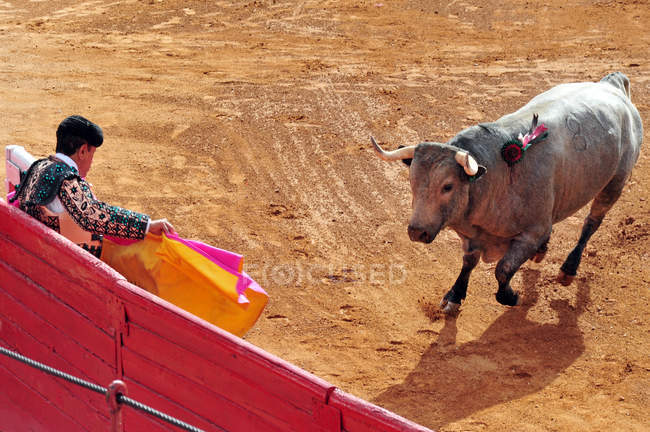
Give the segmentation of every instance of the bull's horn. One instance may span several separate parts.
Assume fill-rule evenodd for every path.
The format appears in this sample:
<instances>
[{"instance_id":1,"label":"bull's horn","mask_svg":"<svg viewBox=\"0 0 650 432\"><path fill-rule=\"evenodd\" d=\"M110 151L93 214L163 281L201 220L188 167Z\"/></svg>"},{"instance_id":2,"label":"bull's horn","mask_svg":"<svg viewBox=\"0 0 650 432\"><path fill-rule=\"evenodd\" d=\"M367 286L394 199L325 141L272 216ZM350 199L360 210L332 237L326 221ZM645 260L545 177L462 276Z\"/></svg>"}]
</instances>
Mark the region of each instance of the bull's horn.
<instances>
[{"instance_id":1,"label":"bull's horn","mask_svg":"<svg viewBox=\"0 0 650 432\"><path fill-rule=\"evenodd\" d=\"M469 176L473 176L477 174L478 170L478 164L474 158L468 153L464 151L457 151L455 155L455 160L463 167L465 171Z\"/></svg>"},{"instance_id":2,"label":"bull's horn","mask_svg":"<svg viewBox=\"0 0 650 432\"><path fill-rule=\"evenodd\" d=\"M407 159L412 159L414 154L415 148L416 146L403 147L393 151L386 151L382 149L371 135L371 141L373 145L375 150L381 159L388 161L393 161Z\"/></svg>"}]
</instances>

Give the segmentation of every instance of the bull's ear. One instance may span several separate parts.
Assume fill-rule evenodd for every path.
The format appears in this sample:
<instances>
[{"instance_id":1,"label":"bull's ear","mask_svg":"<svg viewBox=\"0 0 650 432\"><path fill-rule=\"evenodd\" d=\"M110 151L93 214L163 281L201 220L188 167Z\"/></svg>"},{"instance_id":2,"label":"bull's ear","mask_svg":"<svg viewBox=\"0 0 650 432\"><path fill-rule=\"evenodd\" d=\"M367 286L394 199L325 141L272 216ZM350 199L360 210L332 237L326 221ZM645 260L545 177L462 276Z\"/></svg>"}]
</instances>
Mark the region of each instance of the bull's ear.
<instances>
[{"instance_id":1,"label":"bull's ear","mask_svg":"<svg viewBox=\"0 0 650 432\"><path fill-rule=\"evenodd\" d=\"M409 159L402 159L402 161L405 165L410 166L412 162L413 159L411 158L407 158ZM402 145L399 145L397 149L406 147L403 145Z\"/></svg>"},{"instance_id":2,"label":"bull's ear","mask_svg":"<svg viewBox=\"0 0 650 432\"><path fill-rule=\"evenodd\" d=\"M478 166L478 170L476 174L472 176L468 176L469 181L472 182L476 181L477 180L483 176L486 173L487 169L485 166L479 164Z\"/></svg>"}]
</instances>

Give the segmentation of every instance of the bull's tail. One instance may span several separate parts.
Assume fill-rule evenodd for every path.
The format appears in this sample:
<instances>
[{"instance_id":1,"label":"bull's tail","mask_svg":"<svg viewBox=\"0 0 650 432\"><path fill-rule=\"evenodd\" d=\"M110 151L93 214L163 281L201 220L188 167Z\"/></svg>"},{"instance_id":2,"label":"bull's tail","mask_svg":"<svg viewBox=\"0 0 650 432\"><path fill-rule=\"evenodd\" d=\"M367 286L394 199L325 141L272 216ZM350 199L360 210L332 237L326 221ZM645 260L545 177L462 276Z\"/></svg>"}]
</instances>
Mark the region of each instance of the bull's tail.
<instances>
[{"instance_id":1,"label":"bull's tail","mask_svg":"<svg viewBox=\"0 0 650 432\"><path fill-rule=\"evenodd\" d=\"M617 88L625 93L627 97L631 100L630 81L626 75L621 72L615 72L609 74L600 80L602 82L606 82Z\"/></svg>"}]
</instances>

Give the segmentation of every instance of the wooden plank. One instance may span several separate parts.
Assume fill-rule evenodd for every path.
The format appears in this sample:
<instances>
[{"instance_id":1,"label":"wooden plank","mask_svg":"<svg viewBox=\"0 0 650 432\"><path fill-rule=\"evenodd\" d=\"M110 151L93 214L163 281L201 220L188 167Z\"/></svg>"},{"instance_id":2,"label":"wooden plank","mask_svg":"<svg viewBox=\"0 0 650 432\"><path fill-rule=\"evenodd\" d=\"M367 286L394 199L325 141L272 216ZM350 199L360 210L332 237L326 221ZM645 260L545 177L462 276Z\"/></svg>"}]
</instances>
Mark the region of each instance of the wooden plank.
<instances>
[{"instance_id":1,"label":"wooden plank","mask_svg":"<svg viewBox=\"0 0 650 432\"><path fill-rule=\"evenodd\" d=\"M41 341L36 339L17 324L13 322L4 315L0 314L0 319L2 322L2 328L0 333L3 346L37 361L88 381L94 382L105 387L112 381L114 376L111 368L100 361L94 361L90 360L87 362L80 361L78 366L63 356L65 351L57 347L49 347ZM105 404L98 404L97 408L103 410ZM91 397L85 397L89 400L93 400Z\"/></svg>"},{"instance_id":2,"label":"wooden plank","mask_svg":"<svg viewBox=\"0 0 650 432\"><path fill-rule=\"evenodd\" d=\"M166 398L181 403L195 414L230 432L247 431L252 430L262 432L269 431L310 430L302 428L294 428L289 424L281 422L277 419L262 418L252 412L249 406L242 407L202 386L197 385L175 372L164 368L159 365L144 358L126 348L123 352L125 367L124 379L135 382ZM137 400L139 395L134 391L130 396ZM269 421L274 420L275 424ZM184 421L183 417L179 418Z\"/></svg>"},{"instance_id":3,"label":"wooden plank","mask_svg":"<svg viewBox=\"0 0 650 432\"><path fill-rule=\"evenodd\" d=\"M108 406L101 395L79 387L14 360L5 357L0 362L5 371L19 378L21 382L35 391L45 399L54 407L67 417L72 419L89 431L104 430L109 423L108 412ZM94 404L87 402L89 397L95 398ZM101 412L96 408L101 405Z\"/></svg>"},{"instance_id":4,"label":"wooden plank","mask_svg":"<svg viewBox=\"0 0 650 432\"><path fill-rule=\"evenodd\" d=\"M329 405L338 409L341 413L342 425L343 431L350 432L432 432L431 430L401 417L394 413L337 389L332 394L329 401Z\"/></svg>"},{"instance_id":5,"label":"wooden plank","mask_svg":"<svg viewBox=\"0 0 650 432\"><path fill-rule=\"evenodd\" d=\"M227 370L236 371L242 376L255 377L256 382L264 382L271 393L305 411L312 411L312 399L325 403L333 386L325 381L256 347L249 343L226 332L186 312L163 306L154 302L146 302L128 293L121 293L120 298L125 304L130 325L136 324L159 336Z\"/></svg>"},{"instance_id":6,"label":"wooden plank","mask_svg":"<svg viewBox=\"0 0 650 432\"><path fill-rule=\"evenodd\" d=\"M163 422L154 418L151 416L139 411L134 410L129 407L122 407L124 432L177 432L179 429L170 425L163 424Z\"/></svg>"},{"instance_id":7,"label":"wooden plank","mask_svg":"<svg viewBox=\"0 0 650 432\"><path fill-rule=\"evenodd\" d=\"M83 311L84 316L109 333L112 324L110 314L106 302L106 288L94 281L90 284L81 280L77 277L71 277L58 266L54 266L54 262L63 264L61 260L48 262L21 247L0 233L0 261L4 261L8 266L25 275L37 285L43 286L61 301L78 311ZM77 274L85 272L84 268L77 266ZM65 251L59 251L61 256L65 255Z\"/></svg>"},{"instance_id":8,"label":"wooden plank","mask_svg":"<svg viewBox=\"0 0 650 432\"><path fill-rule=\"evenodd\" d=\"M10 371L6 369L3 363L0 363L0 388L7 392L14 405L22 407L30 412L30 419L42 428L34 429L40 431L50 431L54 432L61 431L71 432L80 431L91 431L60 410L57 406L53 404ZM12 431L18 428L24 422L20 422L15 424L11 424Z\"/></svg>"},{"instance_id":9,"label":"wooden plank","mask_svg":"<svg viewBox=\"0 0 650 432\"><path fill-rule=\"evenodd\" d=\"M130 349L152 362L160 364L166 368L170 369L199 386L205 387L240 406L244 406L262 418L276 418L301 424L307 424L313 421L313 413L314 401L310 395L305 395L302 406L308 406L307 410L295 406L285 399L277 396L280 391L277 387L272 388L265 382L258 379L259 373L252 376L245 376L238 370L227 369L213 362L187 350L170 341L163 339L138 325L131 323L129 327L128 337L125 338L125 349ZM279 382L276 386L292 386L289 392L293 390L293 381L289 379L285 382ZM128 364L125 368L125 373L129 373Z\"/></svg>"},{"instance_id":10,"label":"wooden plank","mask_svg":"<svg viewBox=\"0 0 650 432\"><path fill-rule=\"evenodd\" d=\"M224 432L225 430L214 423L192 412L191 406L180 405L179 401L170 399L159 394L144 386L128 378L124 380L128 390L128 396L167 414L179 419L191 425L199 428L207 432ZM158 423L160 427L175 429L167 423L144 414L141 414ZM123 410L141 413L140 411L135 410L131 407L125 406Z\"/></svg>"},{"instance_id":11,"label":"wooden plank","mask_svg":"<svg viewBox=\"0 0 650 432\"><path fill-rule=\"evenodd\" d=\"M81 357L68 357L64 342L51 346L36 338L22 327L30 327L31 323L23 321L20 325L2 313L0 317L2 328L0 332L0 339L5 347L18 352L35 360L56 368L75 376L106 386L115 379L114 371L110 366L99 360L90 356L85 359Z\"/></svg>"},{"instance_id":12,"label":"wooden plank","mask_svg":"<svg viewBox=\"0 0 650 432\"><path fill-rule=\"evenodd\" d=\"M6 263L0 261L0 283L4 293L12 298L14 303L22 305L27 310L31 311L34 315L42 317L50 326L42 326L32 334L38 335L40 331L46 332L38 338L50 337L50 344L57 342L61 339L71 338L81 346L105 362L115 367L115 350L113 337L102 330L72 308L59 300L41 287L37 286L31 281L7 267Z\"/></svg>"},{"instance_id":13,"label":"wooden plank","mask_svg":"<svg viewBox=\"0 0 650 432\"><path fill-rule=\"evenodd\" d=\"M20 384L10 385L11 391L0 391L0 415L1 423L0 430L10 430L13 432L42 431L46 430L45 426L38 422L31 413L29 407L21 405L21 401L25 398L21 393L29 390L25 387L24 390ZM11 398L16 398L16 402ZM4 429L9 427L12 429Z\"/></svg>"},{"instance_id":14,"label":"wooden plank","mask_svg":"<svg viewBox=\"0 0 650 432\"><path fill-rule=\"evenodd\" d=\"M53 384L47 387L49 393L40 392L44 395L49 394L55 405L61 405L63 410L75 417L83 418L96 412L105 423L108 412L108 407L103 396L56 377L34 368L29 367L16 360L1 356L0 363L4 365L26 383L30 383L35 390L49 382ZM65 359L61 358L58 352L53 352L38 341L25 333L15 324L1 316L2 324L2 334L11 336L10 342L4 340L2 345L7 348L62 371L89 381L97 383L106 387L111 380L103 383L86 376L73 368ZM79 411L69 411L75 407L80 407Z\"/></svg>"}]
</instances>

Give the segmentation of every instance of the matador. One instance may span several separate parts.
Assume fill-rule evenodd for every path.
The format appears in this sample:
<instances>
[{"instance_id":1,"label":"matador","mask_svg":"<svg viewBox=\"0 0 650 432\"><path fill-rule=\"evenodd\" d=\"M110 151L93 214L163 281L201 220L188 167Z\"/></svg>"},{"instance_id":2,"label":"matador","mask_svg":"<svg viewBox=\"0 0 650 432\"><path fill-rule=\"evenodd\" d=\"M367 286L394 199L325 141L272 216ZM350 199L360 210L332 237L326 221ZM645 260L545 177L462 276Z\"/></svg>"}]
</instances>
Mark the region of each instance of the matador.
<instances>
[{"instance_id":1,"label":"matador","mask_svg":"<svg viewBox=\"0 0 650 432\"><path fill-rule=\"evenodd\" d=\"M143 239L147 232L158 234L165 232L173 232L173 226L165 219L152 220L147 215L107 204L97 199L85 178L91 166L95 151L103 142L103 132L99 126L79 115L68 116L61 122L56 131L57 142L55 155L35 161L21 177L21 182L16 188L16 193L11 201L18 200L19 208L96 256L101 258L103 235L132 239Z\"/></svg>"}]
</instances>

